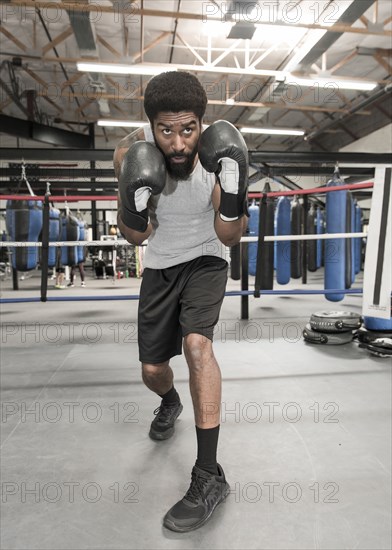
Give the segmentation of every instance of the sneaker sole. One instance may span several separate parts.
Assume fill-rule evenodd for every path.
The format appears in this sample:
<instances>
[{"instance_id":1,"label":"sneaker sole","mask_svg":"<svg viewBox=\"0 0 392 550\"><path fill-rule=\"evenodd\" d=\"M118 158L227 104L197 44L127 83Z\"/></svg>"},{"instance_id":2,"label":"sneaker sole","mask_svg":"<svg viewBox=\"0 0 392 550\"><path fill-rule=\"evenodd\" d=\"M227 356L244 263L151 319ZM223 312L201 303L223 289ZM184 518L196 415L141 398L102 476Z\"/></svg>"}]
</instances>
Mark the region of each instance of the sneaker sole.
<instances>
[{"instance_id":1,"label":"sneaker sole","mask_svg":"<svg viewBox=\"0 0 392 550\"><path fill-rule=\"evenodd\" d=\"M224 502L230 492L230 486L226 481L226 489L224 495L222 495L221 499L217 501L214 507L213 507L208 515L197 523L191 526L187 527L178 526L168 518L164 518L163 525L167 528L172 531L183 533L192 531L199 528L205 524L211 517L213 513L216 508L220 503Z\"/></svg>"},{"instance_id":2,"label":"sneaker sole","mask_svg":"<svg viewBox=\"0 0 392 550\"><path fill-rule=\"evenodd\" d=\"M150 428L149 435L150 438L157 441L160 441L168 439L173 435L175 431L175 427L173 425L173 427L169 429L164 432L157 432ZM181 413L183 409L183 405L181 403L181 406L178 411L174 419L174 423L176 421L178 417Z\"/></svg>"}]
</instances>

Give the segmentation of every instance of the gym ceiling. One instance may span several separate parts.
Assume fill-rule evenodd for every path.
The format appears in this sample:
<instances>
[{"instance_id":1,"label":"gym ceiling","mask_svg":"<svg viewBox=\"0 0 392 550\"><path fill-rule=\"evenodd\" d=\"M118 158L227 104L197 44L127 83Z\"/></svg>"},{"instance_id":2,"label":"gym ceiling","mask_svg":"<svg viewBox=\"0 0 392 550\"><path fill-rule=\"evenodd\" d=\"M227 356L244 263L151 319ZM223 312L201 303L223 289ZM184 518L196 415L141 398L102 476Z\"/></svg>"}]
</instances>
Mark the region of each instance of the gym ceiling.
<instances>
[{"instance_id":1,"label":"gym ceiling","mask_svg":"<svg viewBox=\"0 0 392 550\"><path fill-rule=\"evenodd\" d=\"M19 175L19 165L23 158L26 163L63 162L76 170L84 169L84 179L91 182L101 175L88 170L100 167L110 171L102 175L102 192L113 193L110 158L116 143L133 128L98 126L98 120L146 121L142 105L144 89L151 76L135 74L142 66L192 70L204 84L209 100L205 120L207 124L219 118L229 120L239 128L287 129L304 131L303 136L244 133L249 150L293 155L297 153L333 153L391 122L391 93L392 9L390 0L262 0L208 1L184 0L111 0L62 2L23 0L0 0L1 17L0 83L0 126L2 153L1 193L11 192ZM72 188L74 194L80 187L74 174L68 178L52 173L57 191ZM100 72L78 69L77 62L104 62ZM112 65L125 65L131 74L112 74ZM348 89L364 82L373 86L372 90ZM101 154L82 153L89 149ZM299 78L310 80L305 86ZM346 88L347 80L355 84Z\"/></svg>"}]
</instances>

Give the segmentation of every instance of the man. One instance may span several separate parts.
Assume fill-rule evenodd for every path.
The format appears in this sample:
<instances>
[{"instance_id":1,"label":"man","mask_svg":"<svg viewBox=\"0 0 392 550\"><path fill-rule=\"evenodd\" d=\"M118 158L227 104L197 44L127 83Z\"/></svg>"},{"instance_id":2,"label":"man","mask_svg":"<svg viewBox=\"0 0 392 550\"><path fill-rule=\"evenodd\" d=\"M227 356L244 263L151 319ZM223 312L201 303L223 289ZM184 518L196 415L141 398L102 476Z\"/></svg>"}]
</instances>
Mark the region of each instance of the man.
<instances>
[{"instance_id":1,"label":"man","mask_svg":"<svg viewBox=\"0 0 392 550\"><path fill-rule=\"evenodd\" d=\"M174 434L174 424L183 407L173 384L173 373L169 364L171 357L181 354L183 348L189 369L190 389L194 411L198 449L190 487L183 499L176 503L164 517L164 525L174 531L187 532L204 524L230 490L223 471L216 458L220 419L221 375L212 347L213 331L218 319L227 281L226 246L237 245L246 227L248 158L247 146L238 130L227 121L217 121L203 132L202 121L208 103L205 91L196 77L187 72L168 72L152 78L145 89L144 106L150 124L143 131L129 136L120 142L114 154L114 163L119 185L118 227L129 242L138 246L147 239L138 315L138 340L143 382L163 400L151 425L149 436L155 440L165 440Z\"/></svg>"}]
</instances>

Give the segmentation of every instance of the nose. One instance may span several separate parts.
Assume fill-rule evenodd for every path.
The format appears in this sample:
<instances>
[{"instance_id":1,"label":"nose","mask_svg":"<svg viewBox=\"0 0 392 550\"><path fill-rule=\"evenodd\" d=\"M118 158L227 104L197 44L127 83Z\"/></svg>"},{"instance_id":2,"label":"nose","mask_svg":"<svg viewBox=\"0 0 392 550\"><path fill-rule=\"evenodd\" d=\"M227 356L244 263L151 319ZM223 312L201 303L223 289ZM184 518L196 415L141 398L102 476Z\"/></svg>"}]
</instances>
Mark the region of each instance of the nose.
<instances>
[{"instance_id":1,"label":"nose","mask_svg":"<svg viewBox=\"0 0 392 550\"><path fill-rule=\"evenodd\" d=\"M174 134L171 146L174 153L183 153L185 149L185 144L183 139L181 135L175 134Z\"/></svg>"}]
</instances>

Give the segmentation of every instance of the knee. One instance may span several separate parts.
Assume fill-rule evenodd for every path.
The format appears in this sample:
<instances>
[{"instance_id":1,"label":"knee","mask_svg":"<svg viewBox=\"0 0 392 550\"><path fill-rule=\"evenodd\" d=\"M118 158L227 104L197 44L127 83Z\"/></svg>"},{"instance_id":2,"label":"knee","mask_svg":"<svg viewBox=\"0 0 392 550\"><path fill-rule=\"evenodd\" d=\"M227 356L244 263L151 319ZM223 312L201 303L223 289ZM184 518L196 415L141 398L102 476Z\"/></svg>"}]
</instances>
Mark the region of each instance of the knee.
<instances>
[{"instance_id":1,"label":"knee","mask_svg":"<svg viewBox=\"0 0 392 550\"><path fill-rule=\"evenodd\" d=\"M200 334L192 333L185 336L183 344L185 354L187 358L188 362L191 362L193 366L202 366L206 359L212 355L212 342L206 337Z\"/></svg>"},{"instance_id":2,"label":"knee","mask_svg":"<svg viewBox=\"0 0 392 550\"><path fill-rule=\"evenodd\" d=\"M165 363L150 364L146 363L142 363L142 376L143 380L153 381L165 374L168 367L169 362L163 362Z\"/></svg>"}]
</instances>

